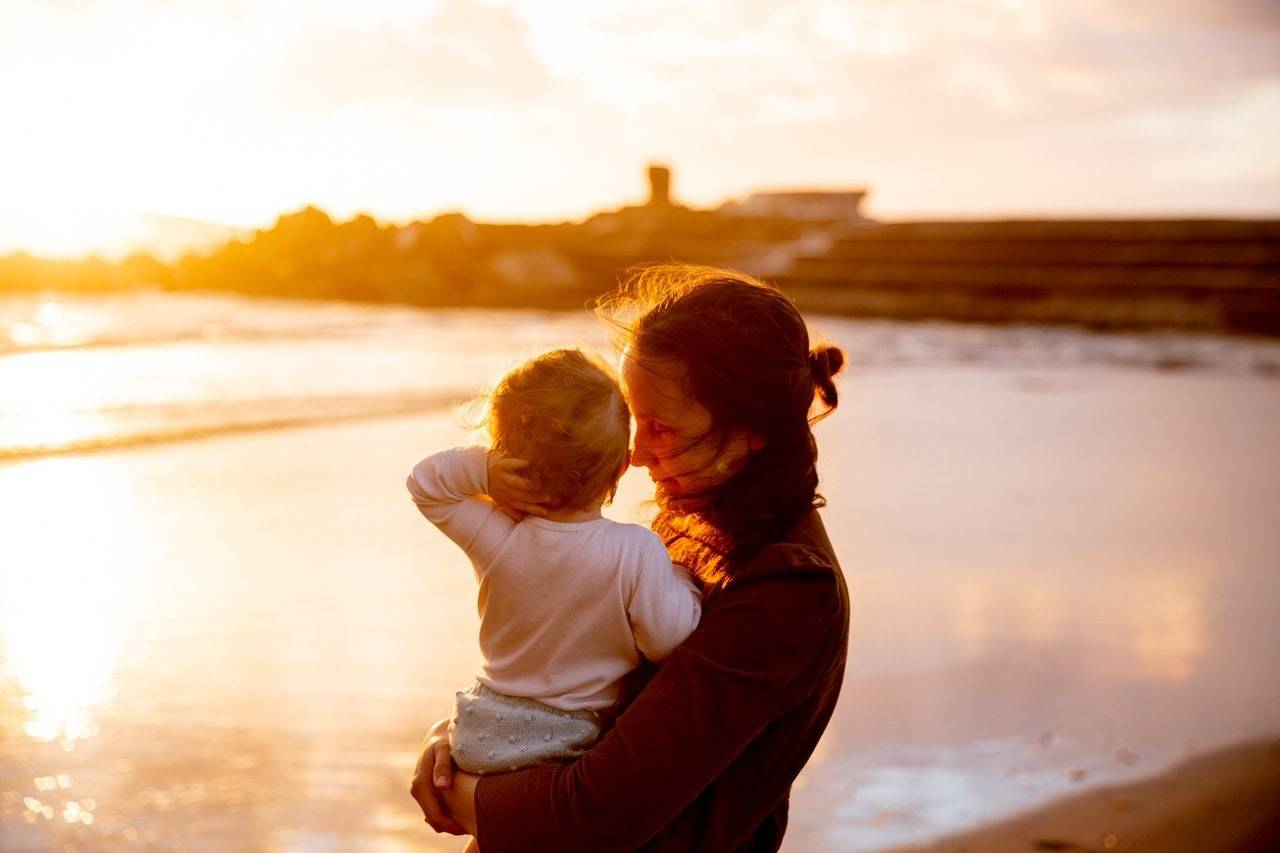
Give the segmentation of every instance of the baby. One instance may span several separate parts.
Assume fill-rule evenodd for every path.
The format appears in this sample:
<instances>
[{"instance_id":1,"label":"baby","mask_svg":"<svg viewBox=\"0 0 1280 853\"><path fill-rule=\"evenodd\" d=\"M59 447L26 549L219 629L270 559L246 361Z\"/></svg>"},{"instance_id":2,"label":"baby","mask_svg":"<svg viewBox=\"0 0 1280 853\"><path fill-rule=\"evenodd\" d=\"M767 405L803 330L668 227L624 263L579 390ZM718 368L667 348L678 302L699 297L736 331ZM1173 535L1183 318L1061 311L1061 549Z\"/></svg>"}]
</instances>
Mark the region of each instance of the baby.
<instances>
[{"instance_id":1,"label":"baby","mask_svg":"<svg viewBox=\"0 0 1280 853\"><path fill-rule=\"evenodd\" d=\"M493 448L461 447L431 455L416 465L406 484L420 512L463 550L472 562L479 584L480 644L483 660L475 686L458 693L449 732L452 756L461 769L478 774L512 771L548 762L571 760L593 745L601 734L599 712L616 702L620 679L644 659L661 661L695 629L701 614L699 591L687 570L672 565L660 538L643 526L613 522L601 516L629 462L630 412L610 370L578 350L561 349L536 357L506 374L491 395L487 424ZM521 472L545 497L546 515L513 520L487 498L489 459L528 460Z\"/></svg>"}]
</instances>

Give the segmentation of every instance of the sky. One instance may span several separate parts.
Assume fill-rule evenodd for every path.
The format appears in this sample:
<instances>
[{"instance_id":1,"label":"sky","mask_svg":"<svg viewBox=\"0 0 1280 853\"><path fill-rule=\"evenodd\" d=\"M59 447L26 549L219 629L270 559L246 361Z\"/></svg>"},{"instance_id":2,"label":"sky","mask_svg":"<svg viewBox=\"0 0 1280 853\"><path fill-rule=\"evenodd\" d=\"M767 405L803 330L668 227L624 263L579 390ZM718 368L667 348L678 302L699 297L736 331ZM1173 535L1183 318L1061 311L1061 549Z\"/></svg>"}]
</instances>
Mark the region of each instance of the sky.
<instances>
[{"instance_id":1,"label":"sky","mask_svg":"<svg viewBox=\"0 0 1280 853\"><path fill-rule=\"evenodd\" d=\"M0 247L70 254L117 239L138 216L177 217L240 227L264 227L281 214L312 203L343 219L362 211L392 223L458 210L479 221L559 221L644 200L648 162L671 165L675 198L692 206L712 206L758 189L867 187L866 213L882 219L1015 216L1280 215L1280 0L708 0L704 2L528 0L396 2L385 0L228 0L224 2L2 0L0 18Z\"/></svg>"}]
</instances>

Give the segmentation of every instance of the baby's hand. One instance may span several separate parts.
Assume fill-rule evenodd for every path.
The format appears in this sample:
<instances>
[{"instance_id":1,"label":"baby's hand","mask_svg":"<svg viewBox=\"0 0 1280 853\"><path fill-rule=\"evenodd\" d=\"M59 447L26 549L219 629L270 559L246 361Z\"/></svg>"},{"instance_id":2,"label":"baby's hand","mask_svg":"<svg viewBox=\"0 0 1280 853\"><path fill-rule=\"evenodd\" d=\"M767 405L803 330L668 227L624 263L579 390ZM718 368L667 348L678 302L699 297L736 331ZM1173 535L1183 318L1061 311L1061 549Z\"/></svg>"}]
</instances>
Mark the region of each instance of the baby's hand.
<instances>
[{"instance_id":1,"label":"baby's hand","mask_svg":"<svg viewBox=\"0 0 1280 853\"><path fill-rule=\"evenodd\" d=\"M528 461L505 456L495 451L490 451L487 458L488 493L500 510L517 521L528 515L544 516L547 511L548 496L537 491L535 483L517 473L529 465Z\"/></svg>"}]
</instances>

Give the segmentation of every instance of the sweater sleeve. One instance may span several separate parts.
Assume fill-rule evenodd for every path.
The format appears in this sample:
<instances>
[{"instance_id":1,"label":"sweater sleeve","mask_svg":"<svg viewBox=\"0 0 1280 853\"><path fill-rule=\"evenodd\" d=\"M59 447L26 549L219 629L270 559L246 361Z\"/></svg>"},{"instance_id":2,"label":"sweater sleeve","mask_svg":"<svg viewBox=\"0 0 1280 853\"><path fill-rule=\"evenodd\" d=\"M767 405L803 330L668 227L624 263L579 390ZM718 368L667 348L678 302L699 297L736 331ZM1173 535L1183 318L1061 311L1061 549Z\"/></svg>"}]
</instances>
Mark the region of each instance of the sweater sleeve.
<instances>
[{"instance_id":1,"label":"sweater sleeve","mask_svg":"<svg viewBox=\"0 0 1280 853\"><path fill-rule=\"evenodd\" d=\"M435 453L416 464L407 480L406 487L422 515L435 525L474 559L495 548L514 525L514 521L499 511L485 496L487 489L487 450L481 447L461 447Z\"/></svg>"},{"instance_id":2,"label":"sweater sleeve","mask_svg":"<svg viewBox=\"0 0 1280 853\"><path fill-rule=\"evenodd\" d=\"M645 530L648 538L628 609L628 614L638 650L650 661L661 662L695 630L701 616L701 594L688 569L683 566L674 566L659 538Z\"/></svg>"},{"instance_id":3,"label":"sweater sleeve","mask_svg":"<svg viewBox=\"0 0 1280 853\"><path fill-rule=\"evenodd\" d=\"M770 723L811 696L840 642L842 618L835 574L817 571L765 577L722 592L716 607L704 613L702 623L684 644L677 647L635 702L621 715L604 739L573 765L541 768L481 778L476 794L479 845L487 853L520 850L632 850L657 834L697 798Z\"/></svg>"}]
</instances>

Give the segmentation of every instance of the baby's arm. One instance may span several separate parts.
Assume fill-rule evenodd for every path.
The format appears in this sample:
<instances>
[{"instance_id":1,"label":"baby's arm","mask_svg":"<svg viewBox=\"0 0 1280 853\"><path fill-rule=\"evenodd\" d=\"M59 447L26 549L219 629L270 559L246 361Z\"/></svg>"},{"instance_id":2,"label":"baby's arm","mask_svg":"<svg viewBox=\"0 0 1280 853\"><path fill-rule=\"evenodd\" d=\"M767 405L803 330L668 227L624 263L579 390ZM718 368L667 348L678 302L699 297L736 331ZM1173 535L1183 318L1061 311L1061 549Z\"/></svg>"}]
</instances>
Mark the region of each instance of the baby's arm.
<instances>
[{"instance_id":1,"label":"baby's arm","mask_svg":"<svg viewBox=\"0 0 1280 853\"><path fill-rule=\"evenodd\" d=\"M487 489L487 449L480 447L459 447L434 454L420 461L411 472L406 485L421 514L470 554L496 543L496 539L510 530L514 522L497 510L485 496Z\"/></svg>"},{"instance_id":2,"label":"baby's arm","mask_svg":"<svg viewBox=\"0 0 1280 853\"><path fill-rule=\"evenodd\" d=\"M701 617L701 597L699 589L686 567L672 564L665 548L657 537L652 535L643 551L643 557L629 608L629 617L638 650L650 661L658 662L664 659L694 631Z\"/></svg>"}]
</instances>

